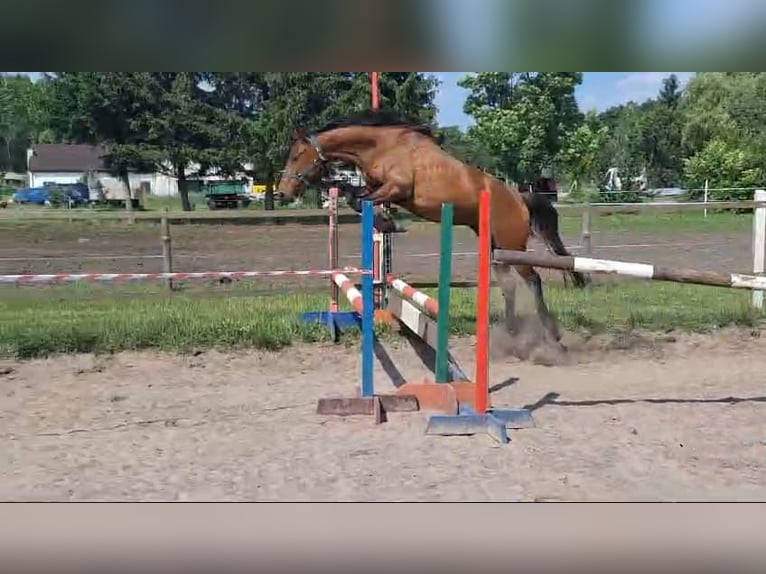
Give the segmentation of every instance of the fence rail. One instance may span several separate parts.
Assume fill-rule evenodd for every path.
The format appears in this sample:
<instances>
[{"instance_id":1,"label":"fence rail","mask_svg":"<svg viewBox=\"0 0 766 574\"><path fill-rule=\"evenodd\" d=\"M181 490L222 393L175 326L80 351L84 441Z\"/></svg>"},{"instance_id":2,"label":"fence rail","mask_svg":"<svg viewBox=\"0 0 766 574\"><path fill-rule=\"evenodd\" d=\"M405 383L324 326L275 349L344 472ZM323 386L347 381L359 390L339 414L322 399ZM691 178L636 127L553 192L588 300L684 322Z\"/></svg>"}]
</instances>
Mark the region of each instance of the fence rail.
<instances>
[{"instance_id":1,"label":"fence rail","mask_svg":"<svg viewBox=\"0 0 766 574\"><path fill-rule=\"evenodd\" d=\"M285 222L326 221L329 211L322 209L303 209L264 211L258 210L218 211L193 211L189 212L177 211L109 211L34 209L0 209L0 220L84 220L107 220L120 221L135 220L159 222L163 216L172 221L225 220L248 220L264 222ZM617 203L560 203L554 204L561 215L582 215L585 210L593 214L692 211L700 211L722 209L752 209L766 206L766 202L759 202L752 200L740 200L736 201ZM360 220L360 216L349 208L339 208L338 217L355 222Z\"/></svg>"},{"instance_id":2,"label":"fence rail","mask_svg":"<svg viewBox=\"0 0 766 574\"><path fill-rule=\"evenodd\" d=\"M129 212L122 210L118 211L72 210L38 209L8 209L0 211L0 221L4 220L8 221L61 220L67 221L80 220L91 221L95 220L112 221L120 221L137 220L158 222L164 217L171 221L186 221L209 220L213 221L228 220L249 220L265 222L280 221L297 223L314 220L326 222L329 215L328 210L318 209L306 209L263 211L256 210L222 211L137 211ZM361 220L359 214L348 208L339 210L338 216L353 221Z\"/></svg>"}]
</instances>

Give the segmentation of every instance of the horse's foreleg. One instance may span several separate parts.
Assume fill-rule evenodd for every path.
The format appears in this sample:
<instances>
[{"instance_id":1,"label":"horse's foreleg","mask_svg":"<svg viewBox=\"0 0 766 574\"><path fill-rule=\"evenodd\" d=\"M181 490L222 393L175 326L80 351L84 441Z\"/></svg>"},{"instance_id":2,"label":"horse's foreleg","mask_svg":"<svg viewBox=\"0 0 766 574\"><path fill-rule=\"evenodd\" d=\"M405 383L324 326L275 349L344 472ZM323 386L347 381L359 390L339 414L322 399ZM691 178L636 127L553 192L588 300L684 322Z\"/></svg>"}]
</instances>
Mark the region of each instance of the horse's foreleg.
<instances>
[{"instance_id":1,"label":"horse's foreleg","mask_svg":"<svg viewBox=\"0 0 766 574\"><path fill-rule=\"evenodd\" d=\"M378 208L384 204L389 203L393 203L405 196L403 190L398 184L391 183L387 183L373 189L361 198L365 200L372 201L374 206ZM395 220L387 213L376 213L376 228L381 231L386 232L395 232L402 231L396 224Z\"/></svg>"},{"instance_id":2,"label":"horse's foreleg","mask_svg":"<svg viewBox=\"0 0 766 574\"><path fill-rule=\"evenodd\" d=\"M370 191L363 199L373 201L375 205L379 205L387 203L395 203L407 197L406 189L398 183L392 182L388 182Z\"/></svg>"}]
</instances>

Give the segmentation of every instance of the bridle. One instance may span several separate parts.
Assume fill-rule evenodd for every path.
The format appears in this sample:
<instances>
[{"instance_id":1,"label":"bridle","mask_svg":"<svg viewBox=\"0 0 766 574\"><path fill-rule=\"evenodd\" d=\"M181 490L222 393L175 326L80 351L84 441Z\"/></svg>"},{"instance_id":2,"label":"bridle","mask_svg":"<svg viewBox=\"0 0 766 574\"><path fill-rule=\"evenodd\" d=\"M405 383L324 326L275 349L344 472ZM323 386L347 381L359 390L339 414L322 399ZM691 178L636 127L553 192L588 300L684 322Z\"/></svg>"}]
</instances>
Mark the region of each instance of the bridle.
<instances>
[{"instance_id":1,"label":"bridle","mask_svg":"<svg viewBox=\"0 0 766 574\"><path fill-rule=\"evenodd\" d=\"M303 138L313 147L317 154L317 157L311 165L305 171L298 173L284 173L283 176L288 179L295 179L301 182L306 186L310 186L309 175L313 171L318 167L323 169L328 160L319 144L316 134L312 134Z\"/></svg>"}]
</instances>

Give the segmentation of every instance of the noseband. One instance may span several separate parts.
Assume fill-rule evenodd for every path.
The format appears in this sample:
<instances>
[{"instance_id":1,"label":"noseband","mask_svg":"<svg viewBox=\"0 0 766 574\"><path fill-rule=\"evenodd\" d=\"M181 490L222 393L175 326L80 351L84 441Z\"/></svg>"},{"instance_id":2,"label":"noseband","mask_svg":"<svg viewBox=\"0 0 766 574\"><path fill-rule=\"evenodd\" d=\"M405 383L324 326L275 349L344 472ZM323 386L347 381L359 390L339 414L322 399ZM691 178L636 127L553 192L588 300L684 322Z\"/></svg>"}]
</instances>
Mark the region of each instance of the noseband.
<instances>
[{"instance_id":1,"label":"noseband","mask_svg":"<svg viewBox=\"0 0 766 574\"><path fill-rule=\"evenodd\" d=\"M309 168L300 173L285 173L284 176L289 179L295 179L301 182L307 186L309 186L310 182L308 178L309 174L318 167L324 167L325 163L328 161L323 152L319 143L316 135L312 134L304 138L315 150L317 154L317 157Z\"/></svg>"}]
</instances>

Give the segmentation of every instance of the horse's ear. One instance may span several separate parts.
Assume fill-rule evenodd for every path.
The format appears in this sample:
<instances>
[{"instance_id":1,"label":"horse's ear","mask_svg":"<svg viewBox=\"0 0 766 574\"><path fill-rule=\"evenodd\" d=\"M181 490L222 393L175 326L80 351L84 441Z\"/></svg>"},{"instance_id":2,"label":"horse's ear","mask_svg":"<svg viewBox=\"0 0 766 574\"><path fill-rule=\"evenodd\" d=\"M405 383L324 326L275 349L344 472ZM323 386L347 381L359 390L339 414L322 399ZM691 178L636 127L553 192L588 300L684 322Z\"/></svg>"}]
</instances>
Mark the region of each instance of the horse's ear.
<instances>
[{"instance_id":1,"label":"horse's ear","mask_svg":"<svg viewBox=\"0 0 766 574\"><path fill-rule=\"evenodd\" d=\"M295 129L293 136L294 140L298 140L305 139L308 135L308 134L305 129L299 127Z\"/></svg>"}]
</instances>

